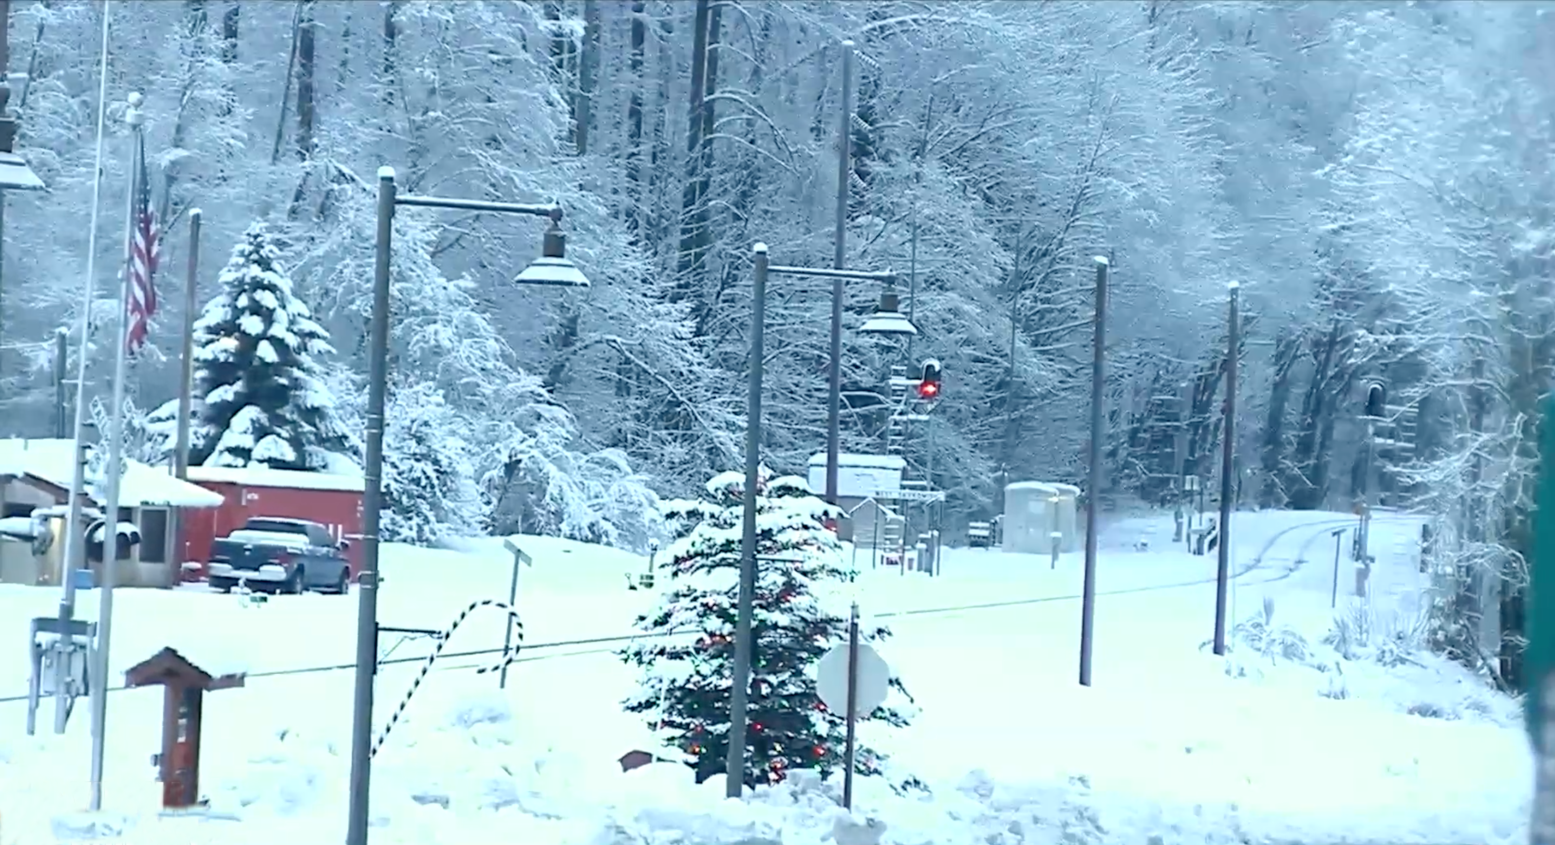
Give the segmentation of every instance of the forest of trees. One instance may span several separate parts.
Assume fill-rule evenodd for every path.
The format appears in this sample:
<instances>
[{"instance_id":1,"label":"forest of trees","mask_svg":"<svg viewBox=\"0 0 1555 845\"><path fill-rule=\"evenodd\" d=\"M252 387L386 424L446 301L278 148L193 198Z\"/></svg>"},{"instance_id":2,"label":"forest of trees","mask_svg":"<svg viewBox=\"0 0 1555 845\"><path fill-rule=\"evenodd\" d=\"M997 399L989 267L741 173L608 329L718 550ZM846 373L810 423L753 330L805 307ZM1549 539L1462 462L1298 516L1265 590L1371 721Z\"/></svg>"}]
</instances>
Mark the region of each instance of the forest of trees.
<instances>
[{"instance_id":1,"label":"forest of trees","mask_svg":"<svg viewBox=\"0 0 1555 845\"><path fill-rule=\"evenodd\" d=\"M511 288L511 276L538 252L541 227L521 219L401 210L395 239L395 390L413 391L463 443L455 488L486 500L477 521L634 543L647 530L629 517L655 495L685 495L738 460L742 423L751 243L765 241L780 264L831 263L842 39L858 48L846 254L849 268L896 270L920 333L910 352L945 362L945 398L908 441L909 464L949 492L949 522L985 516L999 504L999 478L1079 481L1085 468L1092 255L1111 256L1107 479L1114 500L1153 499L1183 470L1213 477L1223 387L1226 283L1239 281L1245 308L1236 438L1244 505L1347 509L1361 487L1361 386L1381 378L1408 425L1379 475L1388 496L1434 515L1451 577L1495 572L1513 617L1527 533L1537 402L1550 382L1555 326L1550 208L1555 22L1551 3L1351 2L759 2L755 0L380 1L113 3L110 117L133 89L145 93L148 148L167 235L163 268L182 267L188 208L203 208L206 252L222 256L256 220L268 224L300 295L340 350L327 375L346 423L360 418L377 166L394 165L404 191L565 205L570 252L595 283L586 294ZM0 427L13 436L53 431L49 355L57 328L76 328L92 189L99 2L9 0L9 72L27 77L9 103L22 119L18 147L50 190L7 197L0 358ZM796 472L823 445L829 282L787 277L773 283L768 325L766 462ZM129 134L111 119L94 326L107 325ZM178 302L153 324L152 351L134 364L136 404L154 408L176 393ZM849 393L877 391L904 349L848 333L842 366ZM845 413L844 450L871 451L878 418ZM847 320L856 327L880 292L852 285ZM93 379L106 380L112 344L94 334Z\"/></svg>"}]
</instances>

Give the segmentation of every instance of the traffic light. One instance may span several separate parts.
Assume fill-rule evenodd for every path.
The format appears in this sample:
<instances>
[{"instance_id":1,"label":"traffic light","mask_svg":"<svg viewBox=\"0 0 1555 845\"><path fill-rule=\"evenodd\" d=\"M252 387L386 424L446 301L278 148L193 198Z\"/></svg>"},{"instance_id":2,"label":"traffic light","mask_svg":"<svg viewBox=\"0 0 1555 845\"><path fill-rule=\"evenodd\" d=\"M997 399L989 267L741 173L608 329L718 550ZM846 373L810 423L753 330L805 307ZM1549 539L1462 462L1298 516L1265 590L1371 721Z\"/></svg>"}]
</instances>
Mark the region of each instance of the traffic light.
<instances>
[{"instance_id":1,"label":"traffic light","mask_svg":"<svg viewBox=\"0 0 1555 845\"><path fill-rule=\"evenodd\" d=\"M1373 381L1368 383L1366 396L1365 411L1364 415L1368 417L1381 418L1386 415L1386 386L1379 381Z\"/></svg>"},{"instance_id":2,"label":"traffic light","mask_svg":"<svg viewBox=\"0 0 1555 845\"><path fill-rule=\"evenodd\" d=\"M927 359L923 362L921 377L917 387L918 399L926 401L931 401L938 398L941 388L941 363L936 359Z\"/></svg>"}]
</instances>

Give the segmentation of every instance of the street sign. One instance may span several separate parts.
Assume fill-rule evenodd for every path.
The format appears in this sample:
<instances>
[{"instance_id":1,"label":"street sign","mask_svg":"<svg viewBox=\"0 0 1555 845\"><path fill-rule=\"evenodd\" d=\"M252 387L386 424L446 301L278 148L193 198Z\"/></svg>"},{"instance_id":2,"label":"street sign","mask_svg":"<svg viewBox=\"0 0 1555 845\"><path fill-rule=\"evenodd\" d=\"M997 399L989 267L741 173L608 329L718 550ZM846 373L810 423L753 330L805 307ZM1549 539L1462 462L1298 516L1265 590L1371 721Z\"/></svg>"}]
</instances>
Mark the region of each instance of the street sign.
<instances>
[{"instance_id":1,"label":"street sign","mask_svg":"<svg viewBox=\"0 0 1555 845\"><path fill-rule=\"evenodd\" d=\"M868 644L860 643L857 647L858 658L854 718L864 718L885 702L889 690L890 670L883 658ZM846 716L848 676L848 643L842 643L829 650L818 663L817 690L822 702L833 712Z\"/></svg>"},{"instance_id":2,"label":"street sign","mask_svg":"<svg viewBox=\"0 0 1555 845\"><path fill-rule=\"evenodd\" d=\"M872 498L879 500L886 500L928 502L944 501L946 497L944 491L934 491L900 489L876 491L870 494Z\"/></svg>"}]
</instances>

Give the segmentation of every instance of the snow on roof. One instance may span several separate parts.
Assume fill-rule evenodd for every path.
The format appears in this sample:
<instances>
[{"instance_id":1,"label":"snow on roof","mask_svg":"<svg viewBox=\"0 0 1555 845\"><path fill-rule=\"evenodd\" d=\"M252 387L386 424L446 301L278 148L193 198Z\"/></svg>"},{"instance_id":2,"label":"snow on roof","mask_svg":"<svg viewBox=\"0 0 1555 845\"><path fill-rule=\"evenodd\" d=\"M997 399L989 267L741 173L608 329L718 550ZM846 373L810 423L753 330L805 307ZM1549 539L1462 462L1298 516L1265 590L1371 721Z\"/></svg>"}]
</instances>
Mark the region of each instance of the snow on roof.
<instances>
[{"instance_id":1,"label":"snow on roof","mask_svg":"<svg viewBox=\"0 0 1555 845\"><path fill-rule=\"evenodd\" d=\"M122 507L164 506L198 508L218 508L225 501L221 495L173 477L164 469L152 467L126 458L126 468L121 480L120 503ZM74 441L62 439L0 439L0 474L31 477L68 490L73 479L76 450ZM104 497L102 484L88 484L88 495L100 504Z\"/></svg>"},{"instance_id":2,"label":"snow on roof","mask_svg":"<svg viewBox=\"0 0 1555 845\"><path fill-rule=\"evenodd\" d=\"M1024 481L1007 484L1006 491L1030 490L1051 493L1074 495L1079 493L1079 488L1075 486L1056 482Z\"/></svg>"},{"instance_id":3,"label":"snow on roof","mask_svg":"<svg viewBox=\"0 0 1555 845\"><path fill-rule=\"evenodd\" d=\"M224 483L248 486L350 492L362 493L365 488L364 480L361 476L276 469L261 467L193 466L188 468L188 479L197 482Z\"/></svg>"},{"instance_id":4,"label":"snow on roof","mask_svg":"<svg viewBox=\"0 0 1555 845\"><path fill-rule=\"evenodd\" d=\"M886 469L904 469L906 465L905 459L899 456L891 455L864 454L852 453L840 453L838 459L839 467L864 467ZM808 465L814 467L827 465L827 457L823 452L809 458Z\"/></svg>"}]
</instances>

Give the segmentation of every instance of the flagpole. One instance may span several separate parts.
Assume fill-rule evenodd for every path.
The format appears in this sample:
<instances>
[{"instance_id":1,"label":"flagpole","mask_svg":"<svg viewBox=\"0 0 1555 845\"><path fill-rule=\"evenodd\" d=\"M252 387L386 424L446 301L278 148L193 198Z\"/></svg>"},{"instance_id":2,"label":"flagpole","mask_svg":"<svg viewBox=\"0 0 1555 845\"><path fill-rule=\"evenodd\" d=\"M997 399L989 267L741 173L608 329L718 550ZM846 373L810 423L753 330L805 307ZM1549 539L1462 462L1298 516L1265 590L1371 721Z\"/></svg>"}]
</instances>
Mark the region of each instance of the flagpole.
<instances>
[{"instance_id":1,"label":"flagpole","mask_svg":"<svg viewBox=\"0 0 1555 845\"><path fill-rule=\"evenodd\" d=\"M193 345L194 326L197 315L197 292L202 210L195 208L189 211L189 251L186 277L184 322L181 341L179 394L174 447L171 457L172 475L180 480L187 480L191 432L193 376ZM188 551L183 541L184 517L183 508L174 508L171 523L174 553L172 564L172 586L177 586L183 579L183 564L187 561Z\"/></svg>"},{"instance_id":2,"label":"flagpole","mask_svg":"<svg viewBox=\"0 0 1555 845\"><path fill-rule=\"evenodd\" d=\"M90 810L95 811L102 809L107 687L114 588L117 574L119 507L123 466L124 403L127 377L129 331L129 306L134 276L133 270L136 220L135 212L139 172L144 140L142 128L143 116L139 109L143 99L138 93L131 93L125 120L131 129L133 138L129 185L127 194L124 262L115 332L116 346L107 460L103 536L103 558L99 588L100 606L98 620L96 663L91 675L99 681L91 689L91 721L92 753Z\"/></svg>"},{"instance_id":3,"label":"flagpole","mask_svg":"<svg viewBox=\"0 0 1555 845\"><path fill-rule=\"evenodd\" d=\"M111 0L103 0L95 163L88 238L86 271L82 284L72 445L75 451L75 462L69 494L65 535L59 569L62 592L58 617L60 631L68 631L74 618L75 604L74 568L83 548L82 501L85 491L85 464L82 437L86 419L86 377L90 346L92 304L94 300L98 225L103 167L108 69ZM71 703L68 660L57 660L56 664L54 733L65 734Z\"/></svg>"}]
</instances>

